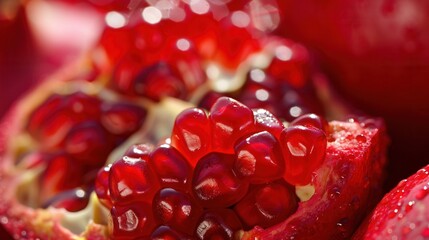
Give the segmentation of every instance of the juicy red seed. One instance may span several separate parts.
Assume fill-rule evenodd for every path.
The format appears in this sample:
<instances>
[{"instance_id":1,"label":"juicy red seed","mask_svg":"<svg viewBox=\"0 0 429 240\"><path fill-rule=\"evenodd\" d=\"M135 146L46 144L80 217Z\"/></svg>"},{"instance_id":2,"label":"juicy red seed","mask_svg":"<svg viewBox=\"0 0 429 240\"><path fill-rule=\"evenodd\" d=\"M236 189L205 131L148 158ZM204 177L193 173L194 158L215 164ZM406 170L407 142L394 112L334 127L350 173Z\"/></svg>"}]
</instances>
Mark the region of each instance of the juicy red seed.
<instances>
[{"instance_id":1,"label":"juicy red seed","mask_svg":"<svg viewBox=\"0 0 429 240\"><path fill-rule=\"evenodd\" d=\"M43 198L47 199L56 194L64 190L71 189L78 187L82 184L82 179L76 176L84 176L84 169L80 165L76 164L74 159L70 156L64 153L59 153L52 155L46 155L45 157L47 166L41 177L41 194L40 194Z\"/></svg>"},{"instance_id":2,"label":"juicy red seed","mask_svg":"<svg viewBox=\"0 0 429 240\"><path fill-rule=\"evenodd\" d=\"M301 116L300 116L290 123L290 126L299 126L314 127L323 130L326 134L328 131L329 126L328 123L325 119L318 115L314 114L305 114Z\"/></svg>"},{"instance_id":3,"label":"juicy red seed","mask_svg":"<svg viewBox=\"0 0 429 240\"><path fill-rule=\"evenodd\" d=\"M41 125L46 122L53 112L56 112L60 105L61 105L63 98L59 95L53 95L48 99L38 108L32 113L28 122L28 130L33 136L37 136Z\"/></svg>"},{"instance_id":4,"label":"juicy red seed","mask_svg":"<svg viewBox=\"0 0 429 240\"><path fill-rule=\"evenodd\" d=\"M68 110L64 109L60 109L55 112L51 113L51 114L42 125L39 126L39 133L41 134L35 137L42 140L42 148L47 149L57 148L63 143L65 138L67 134L73 126L79 122L76 118L76 115L71 114Z\"/></svg>"},{"instance_id":5,"label":"juicy red seed","mask_svg":"<svg viewBox=\"0 0 429 240\"><path fill-rule=\"evenodd\" d=\"M95 97L87 95L81 92L77 92L64 98L64 107L69 109L72 114L77 114L82 118L79 120L97 120L100 115L101 111L101 100Z\"/></svg>"},{"instance_id":6,"label":"juicy red seed","mask_svg":"<svg viewBox=\"0 0 429 240\"><path fill-rule=\"evenodd\" d=\"M238 27L232 23L230 18L223 18L218 25L217 30L217 35L215 39L217 39L217 45L214 54L213 58L221 62L225 66L229 68L236 68L245 59L252 53L259 50L261 47L260 42L254 38L253 38L249 29Z\"/></svg>"},{"instance_id":7,"label":"juicy red seed","mask_svg":"<svg viewBox=\"0 0 429 240\"><path fill-rule=\"evenodd\" d=\"M162 98L166 96L182 99L187 96L187 90L184 82L181 77L179 73L172 68L168 63L160 62L145 68L137 74L133 82L133 90L137 95L146 97L155 101L159 101Z\"/></svg>"},{"instance_id":8,"label":"juicy red seed","mask_svg":"<svg viewBox=\"0 0 429 240\"><path fill-rule=\"evenodd\" d=\"M232 210L228 209L216 209L205 212L198 222L195 235L199 239L235 239L235 235L237 231L242 229L241 223L236 214Z\"/></svg>"},{"instance_id":9,"label":"juicy red seed","mask_svg":"<svg viewBox=\"0 0 429 240\"><path fill-rule=\"evenodd\" d=\"M110 197L109 184L109 179L110 169L112 165L110 164L100 169L97 175L95 182L94 190L97 195L97 196L101 203L109 209L111 208L113 204Z\"/></svg>"},{"instance_id":10,"label":"juicy red seed","mask_svg":"<svg viewBox=\"0 0 429 240\"><path fill-rule=\"evenodd\" d=\"M106 129L113 134L125 137L135 132L141 127L146 115L146 110L138 106L126 103L113 103L111 104L107 104L103 106L103 111L101 117L101 122Z\"/></svg>"},{"instance_id":11,"label":"juicy red seed","mask_svg":"<svg viewBox=\"0 0 429 240\"><path fill-rule=\"evenodd\" d=\"M179 189L185 189L188 185L190 181L192 175L191 171L191 167L184 157L173 147L167 144L163 144L154 150L150 156L150 160L149 161L153 169L157 174L160 180L162 187L169 187Z\"/></svg>"},{"instance_id":12,"label":"juicy red seed","mask_svg":"<svg viewBox=\"0 0 429 240\"><path fill-rule=\"evenodd\" d=\"M136 94L134 90L134 84L135 78L144 66L144 62L141 56L133 53L126 55L122 58L118 62L114 68L112 75L112 78L110 83L112 88L119 92L128 96L133 96Z\"/></svg>"},{"instance_id":13,"label":"juicy red seed","mask_svg":"<svg viewBox=\"0 0 429 240\"><path fill-rule=\"evenodd\" d=\"M284 162L280 146L277 140L273 135L266 131L254 134L239 142L235 147L236 159L234 165L234 172L238 175L247 179L251 183L265 183L281 177L284 171Z\"/></svg>"},{"instance_id":14,"label":"juicy red seed","mask_svg":"<svg viewBox=\"0 0 429 240\"><path fill-rule=\"evenodd\" d=\"M204 110L197 108L190 108L192 109L187 109L180 113L176 118L173 129L171 139L171 145L178 149L188 161L194 167L199 159L203 156L209 152L210 148L211 132L209 120Z\"/></svg>"},{"instance_id":15,"label":"juicy red seed","mask_svg":"<svg viewBox=\"0 0 429 240\"><path fill-rule=\"evenodd\" d=\"M111 197L114 203L124 203L137 200L142 201L151 199L159 189L159 182L156 174L149 165L149 163L145 160L124 156L124 157L113 163L110 169L109 182L109 189Z\"/></svg>"},{"instance_id":16,"label":"juicy red seed","mask_svg":"<svg viewBox=\"0 0 429 240\"><path fill-rule=\"evenodd\" d=\"M268 110L262 109L254 109L253 112L255 120L255 127L257 132L266 131L267 131L273 135L277 138L279 138L281 132L284 128L284 127L281 121L270 112Z\"/></svg>"},{"instance_id":17,"label":"juicy red seed","mask_svg":"<svg viewBox=\"0 0 429 240\"><path fill-rule=\"evenodd\" d=\"M292 190L291 186L288 185L284 182L279 181L253 187L248 193L234 208L235 211L247 228L250 229L255 226L259 226L265 228L272 226L285 220L293 213L294 213L298 205L297 198Z\"/></svg>"},{"instance_id":18,"label":"juicy red seed","mask_svg":"<svg viewBox=\"0 0 429 240\"><path fill-rule=\"evenodd\" d=\"M196 201L194 200L188 195L170 188L164 188L156 195L153 201L153 210L155 219L157 220L159 224L167 225L178 231L187 233L192 235L195 228L197 222L202 213L202 208L198 206Z\"/></svg>"},{"instance_id":19,"label":"juicy red seed","mask_svg":"<svg viewBox=\"0 0 429 240\"><path fill-rule=\"evenodd\" d=\"M225 96L220 93L214 92L215 91L211 91L207 93L206 93L199 102L198 105L198 107L205 109L210 109L219 98L223 96Z\"/></svg>"},{"instance_id":20,"label":"juicy red seed","mask_svg":"<svg viewBox=\"0 0 429 240\"><path fill-rule=\"evenodd\" d=\"M128 148L124 155L125 156L132 158L149 159L149 157L154 148L152 145L148 144L136 144Z\"/></svg>"},{"instance_id":21,"label":"juicy red seed","mask_svg":"<svg viewBox=\"0 0 429 240\"><path fill-rule=\"evenodd\" d=\"M100 39L100 45L104 48L110 59L120 59L128 52L133 48L132 44L123 44L132 42L133 38L131 28L127 27L122 28L105 28L105 29Z\"/></svg>"},{"instance_id":22,"label":"juicy red seed","mask_svg":"<svg viewBox=\"0 0 429 240\"><path fill-rule=\"evenodd\" d=\"M225 97L221 97L215 102L210 111L210 116L209 116L213 133L212 142L213 146L213 150L226 153L232 153L235 141L242 137L251 130L254 125L254 117L251 109L239 102L231 98Z\"/></svg>"},{"instance_id":23,"label":"juicy red seed","mask_svg":"<svg viewBox=\"0 0 429 240\"><path fill-rule=\"evenodd\" d=\"M136 201L135 202L131 202L126 205L114 205L111 210L112 235L114 239L142 239L149 236L155 227L155 223L151 207L148 203Z\"/></svg>"},{"instance_id":24,"label":"juicy red seed","mask_svg":"<svg viewBox=\"0 0 429 240\"><path fill-rule=\"evenodd\" d=\"M296 126L291 126L283 130L280 137L280 141L282 149L284 161L285 161L285 172L284 177L286 181L293 185L305 185L311 182L312 174L323 162L325 157L327 144L327 139L325 133L320 129L312 127Z\"/></svg>"},{"instance_id":25,"label":"juicy red seed","mask_svg":"<svg viewBox=\"0 0 429 240\"><path fill-rule=\"evenodd\" d=\"M234 155L230 155L219 153L210 153L201 159L196 166L193 177L192 189L198 201L206 208L219 208L231 206L240 200L245 194L248 188L248 183L237 177L233 171Z\"/></svg>"},{"instance_id":26,"label":"juicy red seed","mask_svg":"<svg viewBox=\"0 0 429 240\"><path fill-rule=\"evenodd\" d=\"M109 153L113 148L114 146L109 143L104 129L98 122L92 121L85 121L73 127L68 134L65 139L65 151L72 156L82 164L84 165L97 166L101 166L105 161Z\"/></svg>"},{"instance_id":27,"label":"juicy red seed","mask_svg":"<svg viewBox=\"0 0 429 240\"><path fill-rule=\"evenodd\" d=\"M308 82L309 77L308 74L310 72L309 57L306 48L301 45L283 40L283 41L275 50L276 54L268 68L267 73L276 78L284 79L286 81L292 84L292 86L299 88L305 86Z\"/></svg>"},{"instance_id":28,"label":"juicy red seed","mask_svg":"<svg viewBox=\"0 0 429 240\"><path fill-rule=\"evenodd\" d=\"M154 232L151 234L150 239L153 240L190 240L193 238L190 236L175 230L168 226L162 225L155 229Z\"/></svg>"}]
</instances>

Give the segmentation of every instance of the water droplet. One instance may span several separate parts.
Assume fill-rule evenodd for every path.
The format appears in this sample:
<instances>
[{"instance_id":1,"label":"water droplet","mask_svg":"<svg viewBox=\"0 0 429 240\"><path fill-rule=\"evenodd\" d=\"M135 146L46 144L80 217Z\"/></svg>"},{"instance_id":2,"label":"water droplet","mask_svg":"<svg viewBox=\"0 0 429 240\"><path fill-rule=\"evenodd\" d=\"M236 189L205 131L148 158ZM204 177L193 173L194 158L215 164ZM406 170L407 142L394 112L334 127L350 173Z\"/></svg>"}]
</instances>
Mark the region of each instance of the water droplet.
<instances>
[{"instance_id":1,"label":"water droplet","mask_svg":"<svg viewBox=\"0 0 429 240\"><path fill-rule=\"evenodd\" d=\"M407 205L405 207L405 211L407 212L411 211L411 210L415 203L415 201L409 201Z\"/></svg>"},{"instance_id":2,"label":"water droplet","mask_svg":"<svg viewBox=\"0 0 429 240\"><path fill-rule=\"evenodd\" d=\"M393 209L395 210L389 212L388 214L388 218L391 219L397 216L397 215L399 211L399 209L395 208L397 209Z\"/></svg>"},{"instance_id":3,"label":"water droplet","mask_svg":"<svg viewBox=\"0 0 429 240\"><path fill-rule=\"evenodd\" d=\"M364 143L366 142L366 137L364 135L360 134L356 136L356 140L359 142Z\"/></svg>"},{"instance_id":4,"label":"water droplet","mask_svg":"<svg viewBox=\"0 0 429 240\"><path fill-rule=\"evenodd\" d=\"M429 189L428 186L424 186L424 187L416 192L415 197L417 200L421 200L425 198L428 194L429 193Z\"/></svg>"},{"instance_id":5,"label":"water droplet","mask_svg":"<svg viewBox=\"0 0 429 240\"><path fill-rule=\"evenodd\" d=\"M338 229L340 232L344 232L347 231L348 223L349 219L347 218L343 218L339 220L336 225Z\"/></svg>"}]
</instances>

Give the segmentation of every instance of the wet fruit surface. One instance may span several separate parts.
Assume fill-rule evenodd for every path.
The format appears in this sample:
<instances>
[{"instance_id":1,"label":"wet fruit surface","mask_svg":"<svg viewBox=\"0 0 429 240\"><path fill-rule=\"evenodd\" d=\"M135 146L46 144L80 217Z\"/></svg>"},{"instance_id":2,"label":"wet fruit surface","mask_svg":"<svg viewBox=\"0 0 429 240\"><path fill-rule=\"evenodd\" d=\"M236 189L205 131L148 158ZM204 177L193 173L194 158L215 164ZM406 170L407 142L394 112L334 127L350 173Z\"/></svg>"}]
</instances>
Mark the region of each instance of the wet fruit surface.
<instances>
[{"instance_id":1,"label":"wet fruit surface","mask_svg":"<svg viewBox=\"0 0 429 240\"><path fill-rule=\"evenodd\" d=\"M406 239L425 239L429 238L428 212L429 192L429 166L426 166L408 178L402 181L384 197L357 232L353 239L385 239L389 238Z\"/></svg>"},{"instance_id":2,"label":"wet fruit surface","mask_svg":"<svg viewBox=\"0 0 429 240\"><path fill-rule=\"evenodd\" d=\"M82 65L57 76L43 84L20 103L10 115L16 118L4 123L14 137L1 152L5 163L0 172L0 177L11 184L2 197L4 204L0 211L3 223L18 239L22 234L42 238L70 239L77 234L90 240L111 237L120 239L158 237L210 239L300 237L312 238L325 224L330 225L319 235L323 238L348 238L376 198L382 173L386 142L382 121L362 118L327 123L325 115L329 118L346 117L332 109L315 84L319 73L313 68L311 56L302 45L289 40L271 36L248 22L239 20L250 16L248 10L232 10L238 7L230 3L231 15L220 15L214 5L205 10L190 3L179 3L185 18L178 20L176 15L151 7L144 8L138 19L120 12L106 14L106 27L99 43L86 57ZM324 215L328 210L336 208L335 213ZM307 215L320 220L315 224ZM193 29L211 29L197 33ZM349 186L366 186L357 190ZM185 23L189 28L181 28Z\"/></svg>"}]
</instances>

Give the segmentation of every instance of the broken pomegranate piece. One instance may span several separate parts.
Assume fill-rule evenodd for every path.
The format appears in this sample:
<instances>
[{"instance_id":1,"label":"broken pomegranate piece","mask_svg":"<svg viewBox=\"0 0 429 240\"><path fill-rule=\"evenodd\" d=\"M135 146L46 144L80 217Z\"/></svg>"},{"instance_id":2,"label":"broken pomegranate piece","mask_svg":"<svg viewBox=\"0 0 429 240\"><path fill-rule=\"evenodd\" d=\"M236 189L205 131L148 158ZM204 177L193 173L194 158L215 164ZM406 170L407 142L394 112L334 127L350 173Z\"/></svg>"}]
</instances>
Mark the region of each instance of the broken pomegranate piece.
<instances>
[{"instance_id":1,"label":"broken pomegranate piece","mask_svg":"<svg viewBox=\"0 0 429 240\"><path fill-rule=\"evenodd\" d=\"M335 236L345 238L349 236L362 218L365 208L370 206L370 196L377 186L371 181L382 173L382 162L373 165L372 169L364 167L360 161L376 162L383 161L379 146L372 146L371 142L375 141L383 145L382 129L374 128L374 123L367 125L365 121L331 122L328 126L322 117L315 115L304 115L288 127L283 127L282 134L277 138L265 130L256 127L258 123L254 116L248 117L248 113L258 113L228 97L221 97L214 104L208 113L209 125L232 122L240 116L247 124L223 125L221 131L214 130L208 138L202 139L208 146L197 161L195 167L190 164L195 161L193 157L186 159L172 146L165 143L155 148L152 153L141 158L132 158L132 163L120 172L122 176L118 178L114 167L131 158L126 154L108 170L110 185L110 201L125 207L130 206L129 211L135 211L134 201L152 205L153 212L145 214L156 218L146 217L144 221L150 221L144 236L140 228L129 229L127 233L115 227L111 230L113 238L120 238L124 234L145 237L155 234L155 226L168 226L170 231L181 233L200 239L217 236L228 239L234 239L242 236L248 239L259 238L268 238L275 239L286 236L301 238L320 234L327 238ZM177 179L178 171L163 171L163 169L176 169L174 162L178 160L187 162L182 180L190 176L190 185L186 180L176 181L176 186L163 179ZM159 176L143 169L137 163L167 164L162 168L158 168ZM200 118L188 117L175 122L188 127ZM153 195L141 190L149 181L157 194ZM316 230L325 228L324 224L332 224L336 228L322 234ZM119 199L112 194L116 192L120 184L123 190L120 194L130 198ZM168 150L171 160L163 161L159 154ZM202 234L202 224L195 224L200 217L208 225ZM184 113L198 113L206 110L191 108ZM101 169L99 176L102 182L107 169ZM336 213L325 214L326 209L337 208ZM356 189L355 184L364 180L362 188ZM98 198L105 199L106 194L102 191ZM238 223L228 223L232 219L238 218ZM225 139L220 146L214 147L221 139ZM234 137L225 137L225 133L234 135ZM160 186L159 182L163 185L169 185L167 189ZM266 118L272 118L272 114L266 114ZM303 215L315 217L309 220ZM318 218L321 223L311 222ZM355 151L360 148L366 152ZM186 137L177 141L186 141ZM284 231L276 232L284 227ZM228 153L232 147L233 153ZM165 177L169 173L171 178Z\"/></svg>"},{"instance_id":2,"label":"broken pomegranate piece","mask_svg":"<svg viewBox=\"0 0 429 240\"><path fill-rule=\"evenodd\" d=\"M382 120L364 117L348 118L349 109L331 93L322 75L312 67L310 54L303 46L292 41L272 36L236 21L233 14L219 16L212 12L197 14L184 3L186 17L181 21L165 19L155 23L144 18L131 19L122 26L107 26L98 46L88 53L80 65L66 69L43 83L18 103L3 124L0 141L1 168L0 220L15 238L72 239L76 238L93 239L177 238L182 239L265 239L296 238L347 239L377 199L385 162L386 136ZM214 30L210 32L195 33L194 28Z\"/></svg>"}]
</instances>

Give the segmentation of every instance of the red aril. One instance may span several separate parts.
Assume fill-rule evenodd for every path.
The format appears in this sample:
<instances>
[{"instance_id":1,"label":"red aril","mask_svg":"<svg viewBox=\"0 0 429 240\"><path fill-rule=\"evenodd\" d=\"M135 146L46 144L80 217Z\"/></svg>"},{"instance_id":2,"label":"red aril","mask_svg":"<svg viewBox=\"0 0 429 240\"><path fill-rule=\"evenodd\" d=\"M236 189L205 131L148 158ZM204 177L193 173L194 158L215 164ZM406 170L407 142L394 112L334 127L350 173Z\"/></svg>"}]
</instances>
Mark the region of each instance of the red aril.
<instances>
[{"instance_id":1,"label":"red aril","mask_svg":"<svg viewBox=\"0 0 429 240\"><path fill-rule=\"evenodd\" d=\"M233 155L228 155L214 152L207 155L200 160L195 168L192 185L193 192L202 205L208 208L223 208L228 207L239 201L243 197L246 192L248 187L248 183L239 178L233 171L234 157Z\"/></svg>"},{"instance_id":2,"label":"red aril","mask_svg":"<svg viewBox=\"0 0 429 240\"><path fill-rule=\"evenodd\" d=\"M298 204L296 197L293 193L293 188L284 182L279 181L268 184L260 185L252 187L248 193L234 208L234 209L247 228L250 229L254 226L259 226L265 228L272 226L285 220L296 211Z\"/></svg>"},{"instance_id":3,"label":"red aril","mask_svg":"<svg viewBox=\"0 0 429 240\"><path fill-rule=\"evenodd\" d=\"M130 202L126 205L114 205L111 210L111 229L113 236L119 239L134 239L143 238L149 235L150 233L155 227L154 221L150 205L145 202L133 201L135 202Z\"/></svg>"},{"instance_id":4,"label":"red aril","mask_svg":"<svg viewBox=\"0 0 429 240\"><path fill-rule=\"evenodd\" d=\"M252 184L269 182L276 179L279 179L282 175L284 171L284 161L280 145L275 137L266 131L262 131L254 134L243 140L238 142L235 146L235 153L236 157L233 169L237 175L247 180Z\"/></svg>"},{"instance_id":5,"label":"red aril","mask_svg":"<svg viewBox=\"0 0 429 240\"><path fill-rule=\"evenodd\" d=\"M294 185L305 185L311 182L312 175L313 171L321 166L325 158L327 142L327 138L323 130L314 127L292 126L283 130L281 134L280 139L286 171L284 177L288 182Z\"/></svg>"},{"instance_id":6,"label":"red aril","mask_svg":"<svg viewBox=\"0 0 429 240\"><path fill-rule=\"evenodd\" d=\"M221 209L219 210L210 210L204 213L200 219L197 226L195 236L199 239L233 239L237 237L236 234L237 230L242 228L241 224L238 218L235 213L231 210L227 209Z\"/></svg>"},{"instance_id":7,"label":"red aril","mask_svg":"<svg viewBox=\"0 0 429 240\"><path fill-rule=\"evenodd\" d=\"M249 131L254 122L253 111L246 106L231 98L222 97L217 100L210 110L211 113L209 117L211 129L214 134L212 134L212 148L217 151L226 153L230 153L233 151L232 147L236 140L237 140L242 136L244 131Z\"/></svg>"},{"instance_id":8,"label":"red aril","mask_svg":"<svg viewBox=\"0 0 429 240\"><path fill-rule=\"evenodd\" d=\"M165 188L160 190L153 200L153 210L155 218L159 224L167 225L176 230L182 232L193 235L193 232L198 219L202 212L202 209L192 197L192 196L186 193L180 192L170 188Z\"/></svg>"},{"instance_id":9,"label":"red aril","mask_svg":"<svg viewBox=\"0 0 429 240\"><path fill-rule=\"evenodd\" d=\"M161 186L165 188L185 189L190 183L192 175L190 163L181 155L181 153L171 146L166 144L163 144L157 148L151 153L150 158L150 164L159 177Z\"/></svg>"},{"instance_id":10,"label":"red aril","mask_svg":"<svg viewBox=\"0 0 429 240\"><path fill-rule=\"evenodd\" d=\"M136 159L125 156L111 165L109 172L109 190L111 198L114 203L124 204L128 202L137 200L144 201L152 198L159 188L159 182L156 174L151 167L146 159Z\"/></svg>"},{"instance_id":11,"label":"red aril","mask_svg":"<svg viewBox=\"0 0 429 240\"><path fill-rule=\"evenodd\" d=\"M188 160L193 167L195 167L197 161L211 150L211 145L209 145L210 141L208 141L212 134L209 120L204 110L197 108L191 108L184 111L177 116L174 125L171 138L171 144L181 152Z\"/></svg>"}]
</instances>

